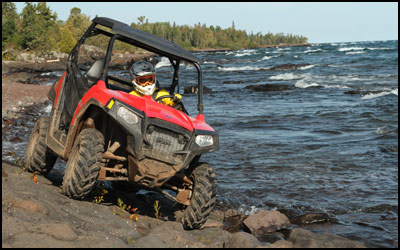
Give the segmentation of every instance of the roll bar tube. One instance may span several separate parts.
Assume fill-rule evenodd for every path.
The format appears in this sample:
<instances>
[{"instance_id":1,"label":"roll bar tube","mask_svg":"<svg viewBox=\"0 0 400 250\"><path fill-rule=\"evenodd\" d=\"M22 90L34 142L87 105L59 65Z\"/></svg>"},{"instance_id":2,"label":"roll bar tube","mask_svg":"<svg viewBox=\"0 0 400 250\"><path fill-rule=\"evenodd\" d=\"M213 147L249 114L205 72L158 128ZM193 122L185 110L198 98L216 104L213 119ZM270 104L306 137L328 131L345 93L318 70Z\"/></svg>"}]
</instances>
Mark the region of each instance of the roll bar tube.
<instances>
[{"instance_id":1,"label":"roll bar tube","mask_svg":"<svg viewBox=\"0 0 400 250\"><path fill-rule=\"evenodd\" d=\"M203 104L203 94L202 77L202 71L200 66L197 62L193 62L193 64L197 70L198 72L198 112L199 114L203 114L204 105Z\"/></svg>"}]
</instances>

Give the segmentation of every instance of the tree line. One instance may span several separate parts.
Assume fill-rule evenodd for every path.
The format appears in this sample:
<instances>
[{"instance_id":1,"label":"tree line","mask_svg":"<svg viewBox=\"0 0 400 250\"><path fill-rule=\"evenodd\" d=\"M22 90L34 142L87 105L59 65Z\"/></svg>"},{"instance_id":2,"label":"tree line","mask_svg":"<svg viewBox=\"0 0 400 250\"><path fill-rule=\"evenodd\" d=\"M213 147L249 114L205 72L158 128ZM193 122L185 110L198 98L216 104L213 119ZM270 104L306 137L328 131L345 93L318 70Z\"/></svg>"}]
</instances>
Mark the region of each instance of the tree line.
<instances>
[{"instance_id":1,"label":"tree line","mask_svg":"<svg viewBox=\"0 0 400 250\"><path fill-rule=\"evenodd\" d=\"M12 59L14 53L6 53L12 51L32 50L36 52L57 51L65 53L69 53L73 47L91 23L90 17L82 13L80 9L75 7L70 10L70 15L66 21L58 20L57 14L48 7L45 2L39 2L36 4L28 2L19 15L13 2L2 2L2 52L3 58ZM294 44L300 44L307 43L308 38L297 35L279 33L275 34L270 33L262 34L261 32L248 34L245 31L236 29L233 21L231 27L224 29L219 26L208 26L198 23L193 26L172 24L169 22L158 22L150 23L145 16L139 16L136 21L129 24L133 27L153 34L174 42L186 49L229 48L235 50L249 48L258 48L267 45ZM107 42L105 41L92 41L93 45L99 45ZM126 49L122 45L121 49Z\"/></svg>"}]
</instances>

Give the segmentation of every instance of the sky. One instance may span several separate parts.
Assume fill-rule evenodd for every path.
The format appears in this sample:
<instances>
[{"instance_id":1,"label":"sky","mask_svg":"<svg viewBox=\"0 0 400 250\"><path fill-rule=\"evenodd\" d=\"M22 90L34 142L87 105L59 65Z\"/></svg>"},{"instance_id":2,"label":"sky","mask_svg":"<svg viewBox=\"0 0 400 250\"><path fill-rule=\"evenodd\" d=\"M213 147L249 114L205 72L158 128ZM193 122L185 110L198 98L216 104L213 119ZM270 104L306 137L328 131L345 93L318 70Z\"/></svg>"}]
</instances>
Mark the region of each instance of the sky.
<instances>
[{"instance_id":1,"label":"sky","mask_svg":"<svg viewBox=\"0 0 400 250\"><path fill-rule=\"evenodd\" d=\"M65 21L70 14L70 10L74 7L80 8L82 13L88 16L92 19L97 15L101 17L107 17L129 24L138 21L138 16L145 16L150 23L168 21L172 24L193 26L198 23L226 28L231 27L233 22L237 30L245 30L248 34L260 32L264 34L270 33L280 33L306 36L309 43L349 42L362 41L398 40L398 2L285 2L110 2L46 2L52 11L57 13L59 19ZM19 14L25 6L25 2L15 2Z\"/></svg>"}]
</instances>

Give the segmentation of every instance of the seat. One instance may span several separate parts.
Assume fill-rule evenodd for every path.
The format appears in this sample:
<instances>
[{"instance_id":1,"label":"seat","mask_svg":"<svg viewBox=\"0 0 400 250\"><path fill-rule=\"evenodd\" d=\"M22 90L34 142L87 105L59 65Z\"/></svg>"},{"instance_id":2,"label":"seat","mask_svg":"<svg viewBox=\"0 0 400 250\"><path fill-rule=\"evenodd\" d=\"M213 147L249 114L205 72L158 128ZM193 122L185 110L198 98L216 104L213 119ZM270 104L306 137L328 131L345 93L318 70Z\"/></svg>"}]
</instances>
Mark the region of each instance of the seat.
<instances>
[{"instance_id":1,"label":"seat","mask_svg":"<svg viewBox=\"0 0 400 250\"><path fill-rule=\"evenodd\" d=\"M88 85L91 86L95 84L100 78L101 74L103 70L104 64L104 59L99 59L95 61L86 73L85 76L88 82Z\"/></svg>"}]
</instances>

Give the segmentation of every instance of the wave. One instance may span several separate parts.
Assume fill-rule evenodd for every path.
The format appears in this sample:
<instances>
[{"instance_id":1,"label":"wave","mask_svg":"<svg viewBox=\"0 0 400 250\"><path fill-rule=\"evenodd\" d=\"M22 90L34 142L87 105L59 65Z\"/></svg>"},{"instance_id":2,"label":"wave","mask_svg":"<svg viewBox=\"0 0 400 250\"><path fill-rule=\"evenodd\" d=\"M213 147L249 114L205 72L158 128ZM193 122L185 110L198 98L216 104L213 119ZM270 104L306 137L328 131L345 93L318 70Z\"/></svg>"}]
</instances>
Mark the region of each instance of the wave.
<instances>
[{"instance_id":1,"label":"wave","mask_svg":"<svg viewBox=\"0 0 400 250\"><path fill-rule=\"evenodd\" d=\"M280 57L277 55L275 56L265 56L261 59L257 61L259 61L268 60L276 57Z\"/></svg>"},{"instance_id":2,"label":"wave","mask_svg":"<svg viewBox=\"0 0 400 250\"><path fill-rule=\"evenodd\" d=\"M319 49L317 49L313 50L309 49L303 52L304 53L313 53L322 52L325 50Z\"/></svg>"},{"instance_id":3,"label":"wave","mask_svg":"<svg viewBox=\"0 0 400 250\"><path fill-rule=\"evenodd\" d=\"M305 78L310 77L310 74L301 74L287 73L283 73L285 74L280 74L275 76L271 76L270 79L273 80L293 80Z\"/></svg>"},{"instance_id":4,"label":"wave","mask_svg":"<svg viewBox=\"0 0 400 250\"><path fill-rule=\"evenodd\" d=\"M171 64L168 58L166 57L162 57L160 62L156 64L155 68L157 69L158 68L165 67L169 66L167 67L171 66Z\"/></svg>"},{"instance_id":5,"label":"wave","mask_svg":"<svg viewBox=\"0 0 400 250\"><path fill-rule=\"evenodd\" d=\"M363 54L366 52L362 51L356 51L352 52L347 52L346 54L350 55L353 54Z\"/></svg>"},{"instance_id":6,"label":"wave","mask_svg":"<svg viewBox=\"0 0 400 250\"><path fill-rule=\"evenodd\" d=\"M324 85L324 88L340 88L349 89L351 88L345 85Z\"/></svg>"},{"instance_id":7,"label":"wave","mask_svg":"<svg viewBox=\"0 0 400 250\"><path fill-rule=\"evenodd\" d=\"M303 70L309 69L314 67L316 65L309 65L302 67L298 68L298 69Z\"/></svg>"},{"instance_id":8,"label":"wave","mask_svg":"<svg viewBox=\"0 0 400 250\"><path fill-rule=\"evenodd\" d=\"M246 56L250 55L255 54L256 51L253 49L251 50L244 50L240 51L234 55L236 56L234 57L239 57Z\"/></svg>"},{"instance_id":9,"label":"wave","mask_svg":"<svg viewBox=\"0 0 400 250\"><path fill-rule=\"evenodd\" d=\"M337 50L343 52L356 50L356 51L360 50L364 50L364 48L360 47L347 47L343 48L340 48Z\"/></svg>"},{"instance_id":10,"label":"wave","mask_svg":"<svg viewBox=\"0 0 400 250\"><path fill-rule=\"evenodd\" d=\"M300 80L295 83L295 87L300 88L304 88L315 87L320 86L316 83L307 83L305 79L301 79L303 80Z\"/></svg>"},{"instance_id":11,"label":"wave","mask_svg":"<svg viewBox=\"0 0 400 250\"><path fill-rule=\"evenodd\" d=\"M252 70L256 71L259 70L267 70L267 68L257 67L246 66L238 67L226 67L218 66L217 68L218 70L227 71L241 71Z\"/></svg>"},{"instance_id":12,"label":"wave","mask_svg":"<svg viewBox=\"0 0 400 250\"><path fill-rule=\"evenodd\" d=\"M362 97L360 98L364 100L372 99L384 96L391 94L393 94L397 96L398 96L398 89L397 88L390 91L385 91L378 93L372 93L365 95Z\"/></svg>"}]
</instances>

